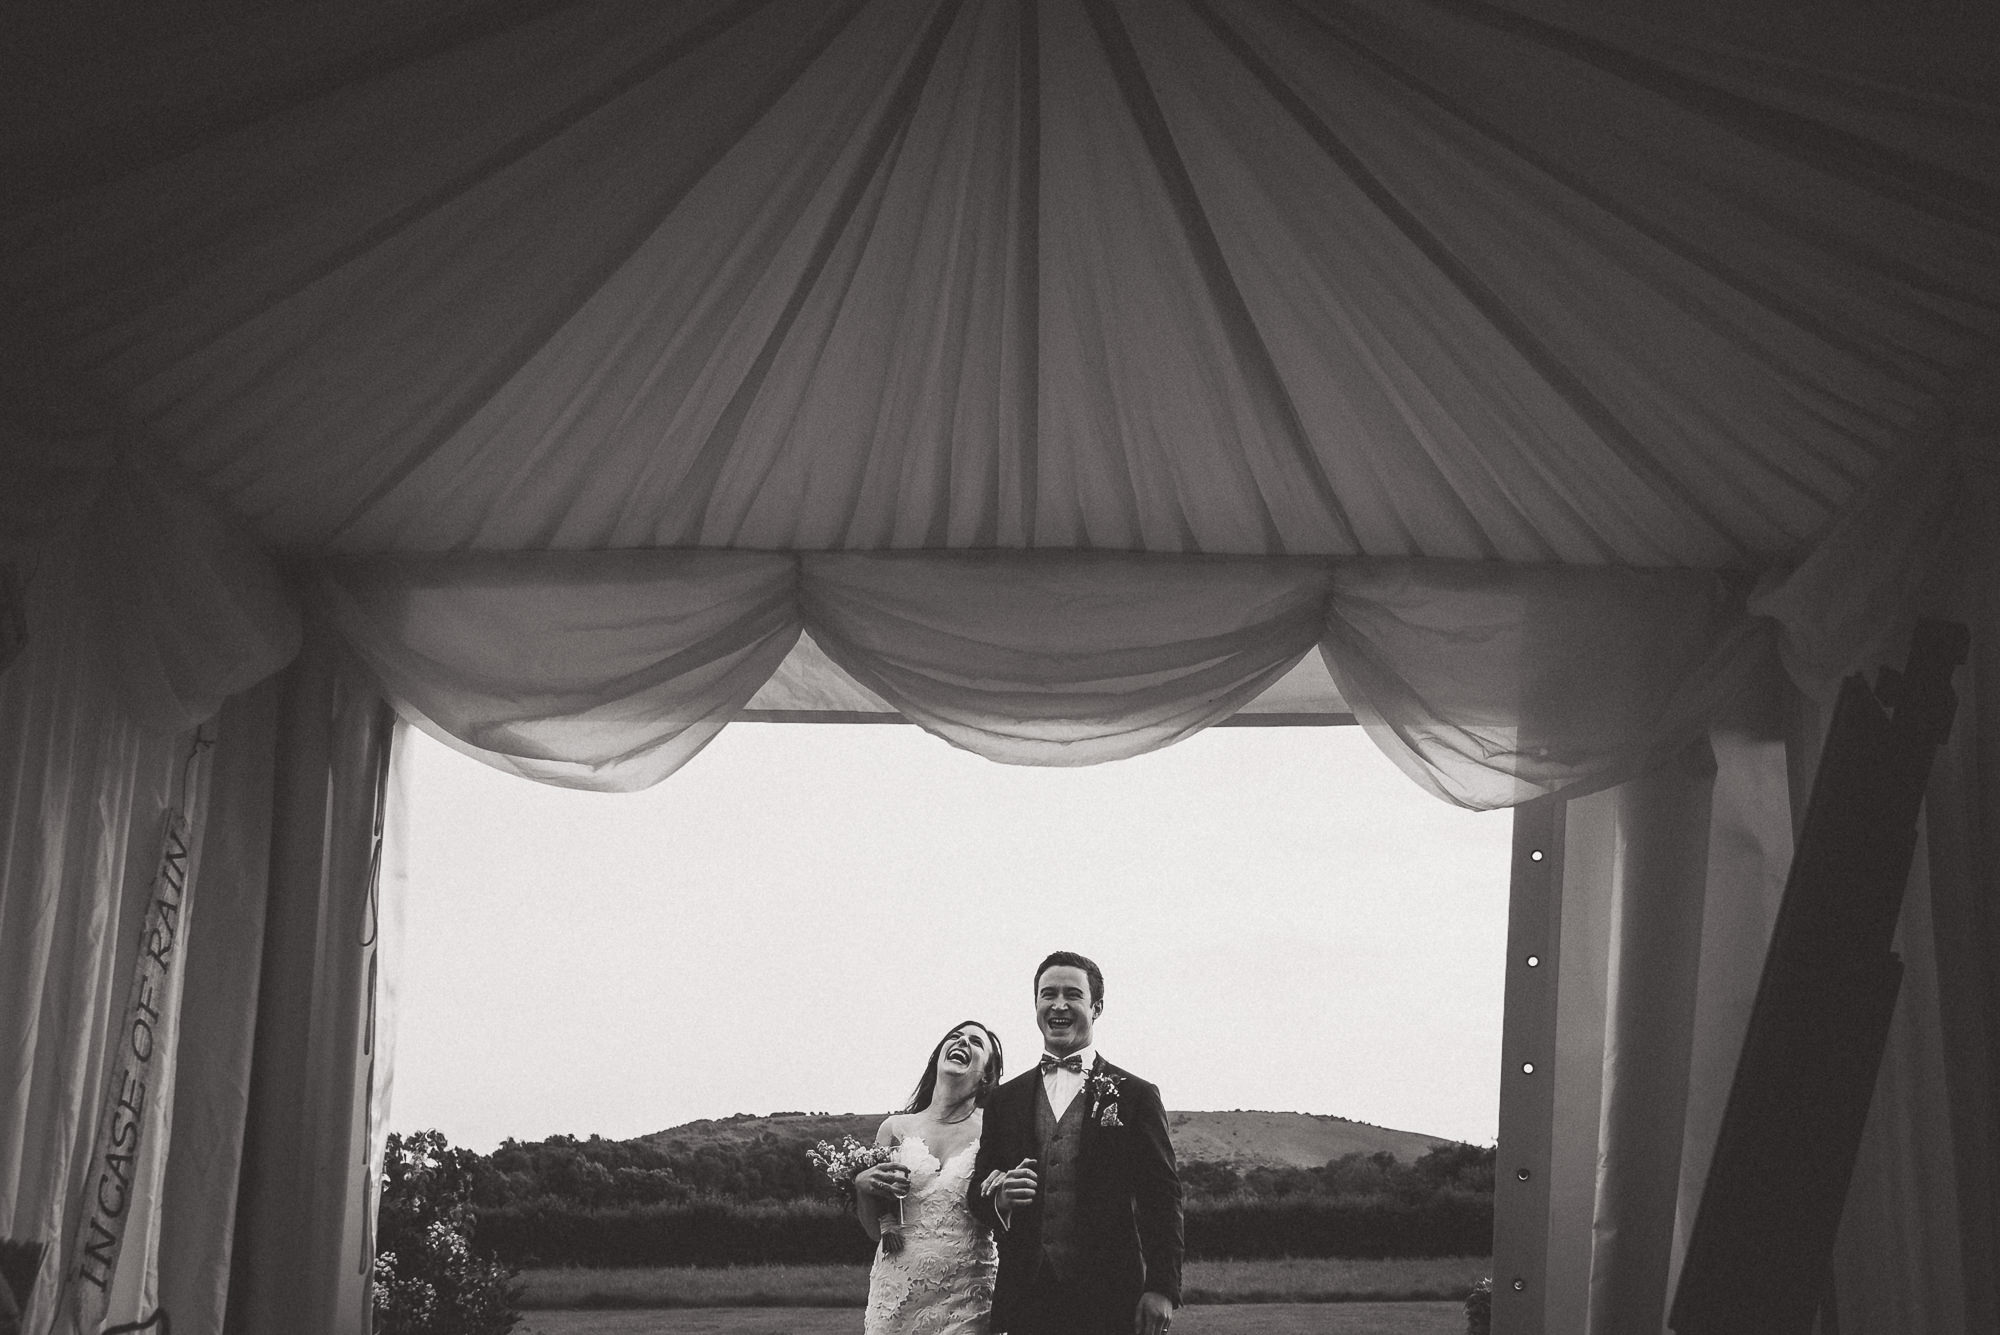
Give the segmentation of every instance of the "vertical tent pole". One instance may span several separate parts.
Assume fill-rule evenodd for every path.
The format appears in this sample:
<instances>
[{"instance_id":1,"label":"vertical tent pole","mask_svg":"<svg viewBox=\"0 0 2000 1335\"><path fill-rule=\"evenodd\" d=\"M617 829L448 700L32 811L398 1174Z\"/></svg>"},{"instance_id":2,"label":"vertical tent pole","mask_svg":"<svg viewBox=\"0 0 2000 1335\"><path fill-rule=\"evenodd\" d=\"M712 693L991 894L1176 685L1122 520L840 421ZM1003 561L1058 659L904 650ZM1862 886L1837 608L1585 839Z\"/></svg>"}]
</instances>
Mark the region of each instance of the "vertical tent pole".
<instances>
[{"instance_id":1,"label":"vertical tent pole","mask_svg":"<svg viewBox=\"0 0 2000 1335\"><path fill-rule=\"evenodd\" d=\"M1514 815L1494 1210L1492 1335L1543 1335L1550 1208L1550 1169L1554 1098L1563 845L1565 806L1560 798L1544 798L1515 807Z\"/></svg>"}]
</instances>

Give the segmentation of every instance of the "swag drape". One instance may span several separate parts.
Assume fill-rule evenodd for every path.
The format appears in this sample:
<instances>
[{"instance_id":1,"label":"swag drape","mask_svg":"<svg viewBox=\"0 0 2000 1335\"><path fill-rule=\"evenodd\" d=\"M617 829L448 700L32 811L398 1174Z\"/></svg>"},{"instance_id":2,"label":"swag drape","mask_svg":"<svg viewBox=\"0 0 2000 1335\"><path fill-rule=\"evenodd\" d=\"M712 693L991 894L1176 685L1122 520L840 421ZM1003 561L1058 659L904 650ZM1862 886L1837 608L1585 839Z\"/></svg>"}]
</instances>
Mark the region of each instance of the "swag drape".
<instances>
[{"instance_id":1,"label":"swag drape","mask_svg":"<svg viewBox=\"0 0 2000 1335\"><path fill-rule=\"evenodd\" d=\"M617 790L648 786L679 767L761 688L804 629L837 666L912 721L990 759L1023 764L1094 764L1158 748L1236 713L1317 645L1335 682L1390 755L1436 794L1469 807L1495 808L1575 785L1601 786L1680 746L1769 665L1773 627L1745 612L1745 582L1706 572L1509 566L1483 563L1022 553L930 554L634 552L363 559L322 563L315 596L414 723L500 768L571 786Z\"/></svg>"}]
</instances>

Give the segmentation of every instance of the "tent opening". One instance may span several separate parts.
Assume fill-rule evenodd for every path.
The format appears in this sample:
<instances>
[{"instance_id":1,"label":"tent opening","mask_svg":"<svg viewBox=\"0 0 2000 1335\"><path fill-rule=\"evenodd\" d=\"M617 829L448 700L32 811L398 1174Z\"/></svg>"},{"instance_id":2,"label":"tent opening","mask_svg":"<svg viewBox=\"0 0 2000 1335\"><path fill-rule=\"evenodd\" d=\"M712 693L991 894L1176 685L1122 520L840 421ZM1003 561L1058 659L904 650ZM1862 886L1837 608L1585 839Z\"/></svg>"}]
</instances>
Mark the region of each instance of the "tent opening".
<instances>
[{"instance_id":1,"label":"tent opening","mask_svg":"<svg viewBox=\"0 0 2000 1335\"><path fill-rule=\"evenodd\" d=\"M610 796L521 783L406 729L399 736L398 780L407 799L406 846L386 865L385 912L402 916L391 1127L436 1127L474 1149L561 1133L629 1138L700 1118L795 1109L885 1113L903 1102L939 1032L968 1015L992 1025L1015 1072L1038 1053L1028 985L1035 964L1053 949L1077 949L1104 966L1108 1000L1097 1034L1109 1057L1159 1083L1170 1108L1306 1111L1486 1145L1496 1126L1510 819L1451 807L1416 789L1354 728L1226 728L1114 765L1058 770L995 765L904 726L734 724L671 780L639 793Z\"/></svg>"}]
</instances>

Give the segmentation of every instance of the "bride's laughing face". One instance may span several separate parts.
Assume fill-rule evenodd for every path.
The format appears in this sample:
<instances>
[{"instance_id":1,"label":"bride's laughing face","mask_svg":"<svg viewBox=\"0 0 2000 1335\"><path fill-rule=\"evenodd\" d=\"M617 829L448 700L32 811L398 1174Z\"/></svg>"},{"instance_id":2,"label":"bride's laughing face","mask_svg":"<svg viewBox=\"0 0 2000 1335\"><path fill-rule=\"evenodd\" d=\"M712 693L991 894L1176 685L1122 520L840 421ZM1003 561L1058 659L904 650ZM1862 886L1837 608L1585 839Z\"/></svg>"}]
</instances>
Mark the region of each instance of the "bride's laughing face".
<instances>
[{"instance_id":1,"label":"bride's laughing face","mask_svg":"<svg viewBox=\"0 0 2000 1335\"><path fill-rule=\"evenodd\" d=\"M969 1077L975 1084L981 1080L991 1056L991 1038L979 1025L967 1025L951 1032L938 1052L936 1070L940 1079Z\"/></svg>"}]
</instances>

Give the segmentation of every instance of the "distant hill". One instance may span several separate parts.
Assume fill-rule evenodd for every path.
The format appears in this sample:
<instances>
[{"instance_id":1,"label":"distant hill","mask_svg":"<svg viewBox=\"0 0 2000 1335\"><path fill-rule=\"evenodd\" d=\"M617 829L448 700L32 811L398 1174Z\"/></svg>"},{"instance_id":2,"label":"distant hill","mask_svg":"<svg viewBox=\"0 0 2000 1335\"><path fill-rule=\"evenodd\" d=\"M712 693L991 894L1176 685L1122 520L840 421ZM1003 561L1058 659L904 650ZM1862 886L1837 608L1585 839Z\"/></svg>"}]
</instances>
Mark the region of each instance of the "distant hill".
<instances>
[{"instance_id":1,"label":"distant hill","mask_svg":"<svg viewBox=\"0 0 2000 1335\"><path fill-rule=\"evenodd\" d=\"M1227 1163L1235 1167L1316 1167L1348 1154L1387 1152L1402 1162L1413 1162L1432 1148L1453 1143L1450 1139L1381 1127L1329 1115L1238 1110L1169 1112L1170 1131L1180 1160ZM739 1115L722 1119L702 1119L636 1138L664 1150L684 1152L752 1144L767 1135L804 1144L849 1135L865 1141L872 1138L883 1115L783 1112L765 1116Z\"/></svg>"},{"instance_id":2,"label":"distant hill","mask_svg":"<svg viewBox=\"0 0 2000 1335\"><path fill-rule=\"evenodd\" d=\"M820 1140L836 1140L847 1134L864 1141L872 1140L882 1120L882 1114L847 1114L780 1112L765 1116L741 1114L726 1118L698 1120L635 1138L642 1143L673 1151L695 1151L706 1146L729 1147L752 1144L767 1134L808 1143Z\"/></svg>"},{"instance_id":3,"label":"distant hill","mask_svg":"<svg viewBox=\"0 0 2000 1335\"><path fill-rule=\"evenodd\" d=\"M1385 1151L1404 1163L1413 1162L1432 1149L1454 1143L1447 1138L1382 1127L1329 1115L1241 1110L1226 1111L1169 1112L1169 1126L1178 1159L1222 1163L1238 1167L1316 1167L1351 1153L1370 1155Z\"/></svg>"}]
</instances>

